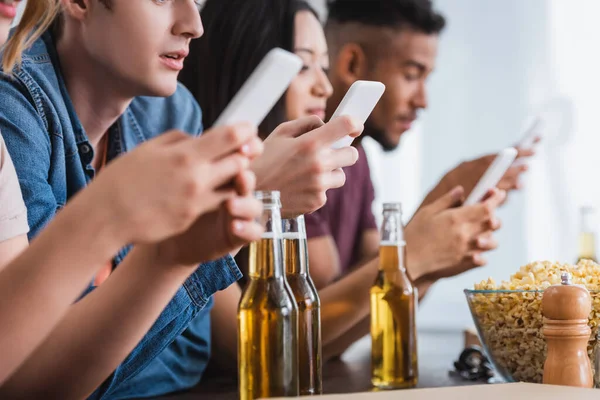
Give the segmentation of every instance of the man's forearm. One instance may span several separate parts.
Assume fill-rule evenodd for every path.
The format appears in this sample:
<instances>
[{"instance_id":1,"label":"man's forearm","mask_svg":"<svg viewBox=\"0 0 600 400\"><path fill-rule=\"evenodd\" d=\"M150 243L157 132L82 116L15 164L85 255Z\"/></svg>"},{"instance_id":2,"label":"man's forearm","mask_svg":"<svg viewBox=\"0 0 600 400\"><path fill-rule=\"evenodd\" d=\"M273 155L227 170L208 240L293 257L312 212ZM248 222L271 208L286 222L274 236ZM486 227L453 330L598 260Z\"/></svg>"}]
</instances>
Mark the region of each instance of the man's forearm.
<instances>
[{"instance_id":1,"label":"man's forearm","mask_svg":"<svg viewBox=\"0 0 600 400\"><path fill-rule=\"evenodd\" d=\"M435 282L434 280L425 279L421 279L421 280L414 283L415 287L417 288L418 294L419 299L418 297L419 302L422 301L428 291Z\"/></svg>"},{"instance_id":2,"label":"man's forearm","mask_svg":"<svg viewBox=\"0 0 600 400\"><path fill-rule=\"evenodd\" d=\"M192 270L158 265L154 262L153 253L146 248L139 248L134 250L104 284L72 307L66 316L50 335L0 391L2 395L11 398L36 398L45 396L64 399L87 397L116 368L143 337Z\"/></svg>"},{"instance_id":3,"label":"man's forearm","mask_svg":"<svg viewBox=\"0 0 600 400\"><path fill-rule=\"evenodd\" d=\"M323 360L326 362L334 358L341 357L344 352L357 341L369 333L370 329L370 314L364 318L349 330L334 341L328 344L323 346Z\"/></svg>"},{"instance_id":4,"label":"man's forearm","mask_svg":"<svg viewBox=\"0 0 600 400\"><path fill-rule=\"evenodd\" d=\"M378 259L374 259L368 263L331 285L320 291L322 324L322 338L324 347L336 340L368 315L370 310L370 289L377 275L378 267Z\"/></svg>"}]
</instances>

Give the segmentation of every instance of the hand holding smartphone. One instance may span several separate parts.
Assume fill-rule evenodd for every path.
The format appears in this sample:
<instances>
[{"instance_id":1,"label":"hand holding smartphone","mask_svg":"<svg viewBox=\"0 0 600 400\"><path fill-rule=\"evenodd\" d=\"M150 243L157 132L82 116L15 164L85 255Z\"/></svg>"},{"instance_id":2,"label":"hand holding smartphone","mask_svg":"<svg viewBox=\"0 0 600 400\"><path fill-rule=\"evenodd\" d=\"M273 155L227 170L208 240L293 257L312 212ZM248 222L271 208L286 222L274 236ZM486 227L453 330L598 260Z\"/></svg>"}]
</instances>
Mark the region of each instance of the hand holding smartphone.
<instances>
[{"instance_id":1,"label":"hand holding smartphone","mask_svg":"<svg viewBox=\"0 0 600 400\"><path fill-rule=\"evenodd\" d=\"M356 81L350 88L340 104L332 116L331 120L340 116L350 116L358 120L364 124L382 96L385 90L385 86L382 82L368 81ZM332 145L333 150L352 145L353 138L348 136L341 139Z\"/></svg>"},{"instance_id":2,"label":"hand holding smartphone","mask_svg":"<svg viewBox=\"0 0 600 400\"><path fill-rule=\"evenodd\" d=\"M473 205L481 201L489 190L495 188L515 160L518 152L515 148L508 148L501 151L488 168L468 197L464 204L466 206Z\"/></svg>"}]
</instances>

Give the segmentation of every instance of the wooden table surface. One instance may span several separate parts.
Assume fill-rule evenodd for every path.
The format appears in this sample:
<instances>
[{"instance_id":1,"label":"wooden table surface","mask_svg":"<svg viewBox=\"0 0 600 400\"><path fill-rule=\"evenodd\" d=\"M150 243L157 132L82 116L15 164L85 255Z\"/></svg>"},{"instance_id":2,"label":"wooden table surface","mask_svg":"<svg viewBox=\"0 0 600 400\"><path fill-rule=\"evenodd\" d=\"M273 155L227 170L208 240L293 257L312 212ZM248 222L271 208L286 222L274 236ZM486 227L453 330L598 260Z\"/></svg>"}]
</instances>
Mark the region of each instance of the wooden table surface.
<instances>
[{"instance_id":1,"label":"wooden table surface","mask_svg":"<svg viewBox=\"0 0 600 400\"><path fill-rule=\"evenodd\" d=\"M457 359L464 347L464 340L461 332L419 333L419 388L425 388L467 385L472 383L449 375L449 371L453 369L453 362ZM372 390L370 383L370 337L365 337L353 345L344 355L341 360L326 363L323 367L324 394L365 392ZM237 385L235 380L227 377L215 378L211 377L189 392L176 394L159 398L165 400L234 400L238 399Z\"/></svg>"}]
</instances>

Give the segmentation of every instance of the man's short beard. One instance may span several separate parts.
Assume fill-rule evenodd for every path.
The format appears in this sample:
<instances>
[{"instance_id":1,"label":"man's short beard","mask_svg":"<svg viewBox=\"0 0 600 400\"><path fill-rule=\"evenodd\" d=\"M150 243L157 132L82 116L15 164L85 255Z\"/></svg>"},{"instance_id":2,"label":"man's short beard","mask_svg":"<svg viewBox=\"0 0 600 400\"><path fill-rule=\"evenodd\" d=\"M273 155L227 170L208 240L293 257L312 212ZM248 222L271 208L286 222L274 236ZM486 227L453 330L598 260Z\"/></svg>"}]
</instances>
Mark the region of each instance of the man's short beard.
<instances>
[{"instance_id":1,"label":"man's short beard","mask_svg":"<svg viewBox=\"0 0 600 400\"><path fill-rule=\"evenodd\" d=\"M104 5L107 9L111 10L112 8L112 0L99 0L100 3Z\"/></svg>"},{"instance_id":2,"label":"man's short beard","mask_svg":"<svg viewBox=\"0 0 600 400\"><path fill-rule=\"evenodd\" d=\"M365 125L363 136L370 137L378 143L382 148L384 152L390 152L394 150L398 147L398 144L390 142L384 130L375 127L367 122Z\"/></svg>"}]
</instances>

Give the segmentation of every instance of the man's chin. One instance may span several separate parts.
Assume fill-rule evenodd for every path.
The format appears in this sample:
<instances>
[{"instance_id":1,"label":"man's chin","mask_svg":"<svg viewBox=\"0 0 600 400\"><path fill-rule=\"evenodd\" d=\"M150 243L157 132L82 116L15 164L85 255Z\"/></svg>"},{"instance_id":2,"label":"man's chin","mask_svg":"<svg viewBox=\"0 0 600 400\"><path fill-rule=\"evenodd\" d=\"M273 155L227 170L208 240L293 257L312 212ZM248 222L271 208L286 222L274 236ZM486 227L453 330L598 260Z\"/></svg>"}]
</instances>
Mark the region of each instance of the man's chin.
<instances>
[{"instance_id":1,"label":"man's chin","mask_svg":"<svg viewBox=\"0 0 600 400\"><path fill-rule=\"evenodd\" d=\"M136 92L135 96L162 97L169 97L175 94L177 87L177 80L167 79L161 80L156 80L152 82L147 82L138 86Z\"/></svg>"},{"instance_id":2,"label":"man's chin","mask_svg":"<svg viewBox=\"0 0 600 400\"><path fill-rule=\"evenodd\" d=\"M390 152L396 150L399 146L401 142L401 138L402 134L391 134L380 131L380 132L374 135L370 135L382 148L383 152Z\"/></svg>"},{"instance_id":3,"label":"man's chin","mask_svg":"<svg viewBox=\"0 0 600 400\"><path fill-rule=\"evenodd\" d=\"M399 147L400 143L399 139L398 141L392 141L378 142L381 146L383 151L386 152L391 152L395 150Z\"/></svg>"},{"instance_id":4,"label":"man's chin","mask_svg":"<svg viewBox=\"0 0 600 400\"><path fill-rule=\"evenodd\" d=\"M365 124L365 128L363 136L370 137L378 143L382 147L383 151L388 152L394 151L400 145L401 137L406 131L402 130L403 131L398 130L390 132L386 132L385 130L377 128L367 122L367 124Z\"/></svg>"}]
</instances>

